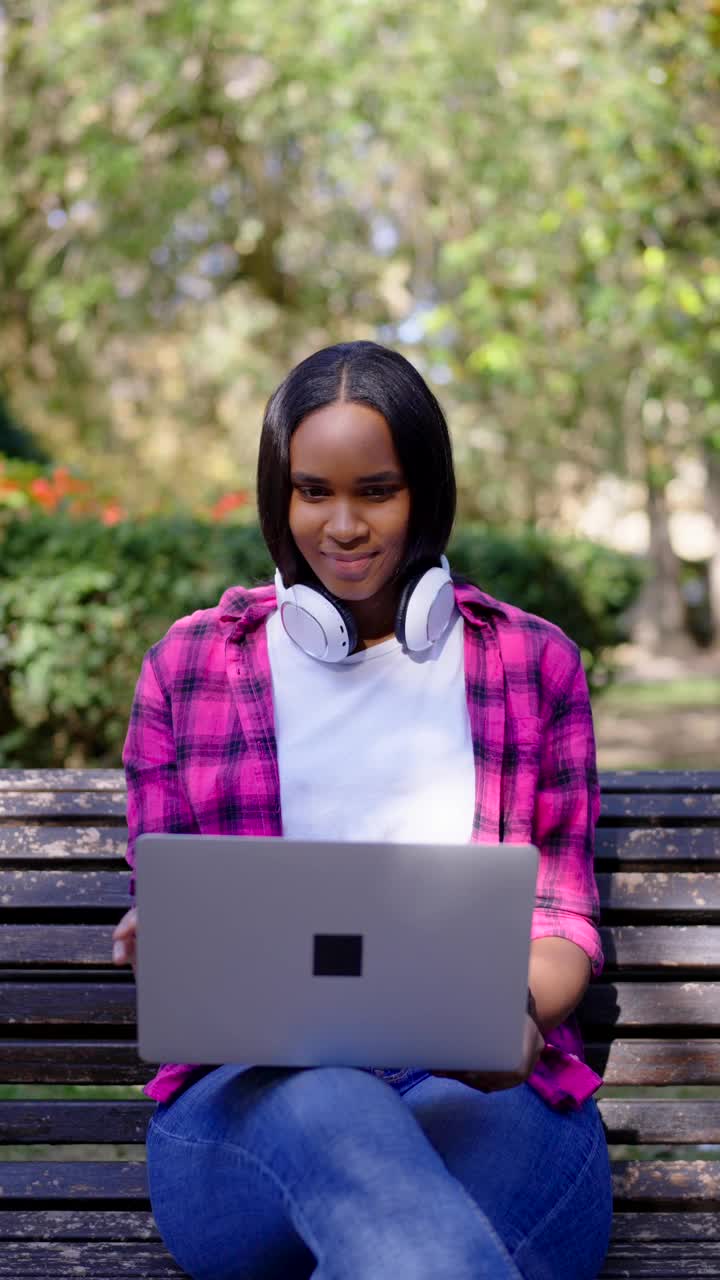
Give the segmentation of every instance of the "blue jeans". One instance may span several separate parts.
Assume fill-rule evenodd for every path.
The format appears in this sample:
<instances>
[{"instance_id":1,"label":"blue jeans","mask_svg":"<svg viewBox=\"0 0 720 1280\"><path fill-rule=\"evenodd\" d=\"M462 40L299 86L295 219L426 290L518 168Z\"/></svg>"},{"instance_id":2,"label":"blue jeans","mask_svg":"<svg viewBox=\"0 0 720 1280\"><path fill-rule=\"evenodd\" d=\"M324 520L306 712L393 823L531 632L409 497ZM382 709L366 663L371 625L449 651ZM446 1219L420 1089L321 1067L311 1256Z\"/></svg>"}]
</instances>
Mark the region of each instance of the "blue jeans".
<instances>
[{"instance_id":1,"label":"blue jeans","mask_svg":"<svg viewBox=\"0 0 720 1280\"><path fill-rule=\"evenodd\" d=\"M295 1070L225 1066L212 1070L168 1103L159 1103L148 1128L147 1153L150 1196L157 1226L171 1254L194 1280L394 1280L593 1280L600 1270L608 1245L612 1212L608 1150L597 1107L592 1098L577 1112L555 1112L527 1085L487 1094L451 1080L425 1077L402 1093L368 1072L342 1067Z\"/></svg>"}]
</instances>

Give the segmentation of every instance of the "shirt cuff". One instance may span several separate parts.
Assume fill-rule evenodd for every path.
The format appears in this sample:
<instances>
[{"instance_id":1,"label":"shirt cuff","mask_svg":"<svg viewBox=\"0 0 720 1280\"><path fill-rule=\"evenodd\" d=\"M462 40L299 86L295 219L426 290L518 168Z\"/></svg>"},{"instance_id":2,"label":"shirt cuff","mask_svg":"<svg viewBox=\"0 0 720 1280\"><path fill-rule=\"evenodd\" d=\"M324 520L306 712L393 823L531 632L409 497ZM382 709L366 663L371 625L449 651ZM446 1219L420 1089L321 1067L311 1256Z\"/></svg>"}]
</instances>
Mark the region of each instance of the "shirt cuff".
<instances>
[{"instance_id":1,"label":"shirt cuff","mask_svg":"<svg viewBox=\"0 0 720 1280\"><path fill-rule=\"evenodd\" d=\"M531 929L531 942L540 938L554 936L566 938L580 947L590 957L592 977L597 977L602 973L604 966L604 956L598 930L586 917L568 912L554 912L538 909L533 913Z\"/></svg>"}]
</instances>

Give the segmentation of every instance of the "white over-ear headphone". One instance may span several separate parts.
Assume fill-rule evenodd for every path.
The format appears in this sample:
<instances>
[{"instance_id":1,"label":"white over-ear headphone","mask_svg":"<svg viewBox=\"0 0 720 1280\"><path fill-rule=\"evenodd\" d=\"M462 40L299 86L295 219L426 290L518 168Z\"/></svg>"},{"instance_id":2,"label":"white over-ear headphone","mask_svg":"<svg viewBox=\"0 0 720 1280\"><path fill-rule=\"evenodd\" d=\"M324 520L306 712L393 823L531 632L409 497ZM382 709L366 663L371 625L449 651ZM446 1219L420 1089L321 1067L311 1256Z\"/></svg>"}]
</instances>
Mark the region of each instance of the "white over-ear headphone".
<instances>
[{"instance_id":1,"label":"white over-ear headphone","mask_svg":"<svg viewBox=\"0 0 720 1280\"><path fill-rule=\"evenodd\" d=\"M298 584L290 588L285 587L280 571L276 569L275 584L279 611L284 629L293 641L310 656L329 663L340 661L356 648L358 638L356 625L349 606L321 587ZM447 558L443 554L439 565L412 576L401 592L395 620L395 633L398 639L410 652L419 652L428 648L440 638L448 626L454 612L454 591Z\"/></svg>"}]
</instances>

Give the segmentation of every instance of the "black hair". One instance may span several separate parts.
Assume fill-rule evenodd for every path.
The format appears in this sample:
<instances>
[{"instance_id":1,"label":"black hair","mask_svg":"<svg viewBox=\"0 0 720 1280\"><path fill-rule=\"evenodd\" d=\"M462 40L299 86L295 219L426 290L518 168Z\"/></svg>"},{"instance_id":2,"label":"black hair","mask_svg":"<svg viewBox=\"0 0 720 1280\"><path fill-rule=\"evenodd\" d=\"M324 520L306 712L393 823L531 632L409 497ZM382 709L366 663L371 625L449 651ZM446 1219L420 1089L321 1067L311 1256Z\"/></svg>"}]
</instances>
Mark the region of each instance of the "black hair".
<instances>
[{"instance_id":1,"label":"black hair","mask_svg":"<svg viewBox=\"0 0 720 1280\"><path fill-rule=\"evenodd\" d=\"M339 400L365 404L379 412L388 424L410 493L410 512L407 546L395 576L400 579L411 569L437 563L448 542L455 515L456 490L451 443L446 420L439 403L413 365L399 353L371 341L353 341L322 348L294 367L269 399L265 411L259 447L257 478L257 502L261 529L271 555L287 586L314 578L290 531L288 516L292 488L290 478L290 441L293 433L308 414Z\"/></svg>"}]
</instances>

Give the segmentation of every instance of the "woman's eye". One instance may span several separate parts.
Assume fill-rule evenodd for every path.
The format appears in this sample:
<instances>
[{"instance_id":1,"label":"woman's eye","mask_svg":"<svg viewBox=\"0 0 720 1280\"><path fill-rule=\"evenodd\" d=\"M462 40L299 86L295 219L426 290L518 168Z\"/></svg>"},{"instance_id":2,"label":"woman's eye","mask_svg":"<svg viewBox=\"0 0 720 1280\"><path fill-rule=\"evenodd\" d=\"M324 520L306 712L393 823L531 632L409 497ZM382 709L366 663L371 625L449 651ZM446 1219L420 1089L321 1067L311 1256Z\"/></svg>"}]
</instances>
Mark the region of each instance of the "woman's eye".
<instances>
[{"instance_id":1,"label":"woman's eye","mask_svg":"<svg viewBox=\"0 0 720 1280\"><path fill-rule=\"evenodd\" d=\"M388 487L372 487L363 491L365 497L382 500L393 496L398 491L394 488Z\"/></svg>"},{"instance_id":2,"label":"woman's eye","mask_svg":"<svg viewBox=\"0 0 720 1280\"><path fill-rule=\"evenodd\" d=\"M325 491L321 488L317 486L298 486L298 491L302 497L310 500L322 498L325 494Z\"/></svg>"}]
</instances>

